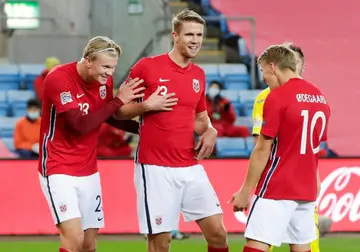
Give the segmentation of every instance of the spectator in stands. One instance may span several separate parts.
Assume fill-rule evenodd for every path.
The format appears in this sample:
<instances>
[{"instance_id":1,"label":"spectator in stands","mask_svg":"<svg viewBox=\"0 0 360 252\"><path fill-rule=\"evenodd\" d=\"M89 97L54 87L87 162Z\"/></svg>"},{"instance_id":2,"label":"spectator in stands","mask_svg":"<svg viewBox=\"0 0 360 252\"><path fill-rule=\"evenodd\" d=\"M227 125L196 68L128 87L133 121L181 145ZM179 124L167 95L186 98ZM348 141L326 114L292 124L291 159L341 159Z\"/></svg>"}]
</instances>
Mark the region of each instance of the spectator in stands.
<instances>
[{"instance_id":1,"label":"spectator in stands","mask_svg":"<svg viewBox=\"0 0 360 252\"><path fill-rule=\"evenodd\" d=\"M223 84L217 81L212 81L209 87L207 95L207 106L208 114L211 120L213 126L217 129L219 137L246 137L250 136L250 131L248 127L238 125L234 125L236 118L236 113L233 106L230 101L225 98L221 96L220 92L223 88Z\"/></svg>"},{"instance_id":2,"label":"spectator in stands","mask_svg":"<svg viewBox=\"0 0 360 252\"><path fill-rule=\"evenodd\" d=\"M41 102L43 98L43 85L45 78L50 70L57 65L61 64L60 60L58 58L54 57L47 57L45 61L45 68L41 74L35 79L34 84L34 88L37 99Z\"/></svg>"},{"instance_id":3,"label":"spectator in stands","mask_svg":"<svg viewBox=\"0 0 360 252\"><path fill-rule=\"evenodd\" d=\"M101 126L98 139L97 152L97 157L131 157L132 148L128 145L132 140L132 136L125 137L125 132L114 127L104 122Z\"/></svg>"},{"instance_id":4,"label":"spectator in stands","mask_svg":"<svg viewBox=\"0 0 360 252\"><path fill-rule=\"evenodd\" d=\"M14 146L16 151L21 158L25 158L38 157L39 153L40 123L41 125L40 108L40 102L36 99L30 99L27 103L27 109L26 116L22 118L17 121L14 131Z\"/></svg>"}]
</instances>

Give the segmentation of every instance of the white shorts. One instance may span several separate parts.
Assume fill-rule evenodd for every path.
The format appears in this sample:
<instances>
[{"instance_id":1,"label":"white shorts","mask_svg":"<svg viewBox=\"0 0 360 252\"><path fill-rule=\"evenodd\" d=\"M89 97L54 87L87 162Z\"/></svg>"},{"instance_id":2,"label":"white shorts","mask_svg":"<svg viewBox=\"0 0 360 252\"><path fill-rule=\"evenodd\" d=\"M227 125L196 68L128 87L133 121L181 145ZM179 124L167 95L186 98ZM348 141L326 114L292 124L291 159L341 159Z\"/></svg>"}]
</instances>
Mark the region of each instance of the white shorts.
<instances>
[{"instance_id":1,"label":"white shorts","mask_svg":"<svg viewBox=\"0 0 360 252\"><path fill-rule=\"evenodd\" d=\"M102 198L100 176L98 172L89 176L78 177L60 174L56 174L45 177L39 174L40 183L43 192L49 205L50 210L56 225L68 220L76 218L81 218L83 231L90 228L104 228L104 217L102 203Z\"/></svg>"},{"instance_id":2,"label":"white shorts","mask_svg":"<svg viewBox=\"0 0 360 252\"><path fill-rule=\"evenodd\" d=\"M255 240L275 246L281 246L282 243L291 244L307 244L317 239L316 228L314 217L314 213L316 202L310 202L286 200L275 200L262 198L257 196L254 200L249 214L245 233L245 237L250 239Z\"/></svg>"},{"instance_id":3,"label":"white shorts","mask_svg":"<svg viewBox=\"0 0 360 252\"><path fill-rule=\"evenodd\" d=\"M193 221L218 214L222 214L222 210L217 196L202 165L196 165L188 167L179 167L175 168L152 165L136 164L134 180L137 196L137 211L138 215L140 232L143 234L155 234L163 232L169 232L178 228L180 213L182 213L185 221Z\"/></svg>"}]
</instances>

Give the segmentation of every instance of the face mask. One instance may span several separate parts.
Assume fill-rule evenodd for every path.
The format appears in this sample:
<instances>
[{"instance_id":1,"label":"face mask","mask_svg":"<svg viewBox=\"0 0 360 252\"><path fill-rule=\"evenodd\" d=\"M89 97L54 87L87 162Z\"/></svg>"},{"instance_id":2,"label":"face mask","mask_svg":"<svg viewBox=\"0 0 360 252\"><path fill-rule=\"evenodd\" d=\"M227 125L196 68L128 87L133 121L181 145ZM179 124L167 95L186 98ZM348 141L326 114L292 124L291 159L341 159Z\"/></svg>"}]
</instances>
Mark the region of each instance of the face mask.
<instances>
[{"instance_id":1,"label":"face mask","mask_svg":"<svg viewBox=\"0 0 360 252\"><path fill-rule=\"evenodd\" d=\"M215 87L210 87L212 88L209 88L208 92L208 96L213 99L213 98L219 94L220 92L220 90L219 89Z\"/></svg>"},{"instance_id":2,"label":"face mask","mask_svg":"<svg viewBox=\"0 0 360 252\"><path fill-rule=\"evenodd\" d=\"M27 112L27 117L31 120L35 120L39 118L40 116L40 112Z\"/></svg>"}]
</instances>

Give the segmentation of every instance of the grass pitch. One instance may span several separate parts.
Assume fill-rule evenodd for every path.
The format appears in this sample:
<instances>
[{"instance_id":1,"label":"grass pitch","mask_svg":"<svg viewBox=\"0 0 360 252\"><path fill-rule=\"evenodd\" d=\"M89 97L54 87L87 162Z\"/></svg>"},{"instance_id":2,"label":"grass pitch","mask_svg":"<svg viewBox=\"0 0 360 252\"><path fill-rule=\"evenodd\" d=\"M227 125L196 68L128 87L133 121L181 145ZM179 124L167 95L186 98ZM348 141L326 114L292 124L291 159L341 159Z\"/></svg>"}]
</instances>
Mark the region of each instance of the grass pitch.
<instances>
[{"instance_id":1,"label":"grass pitch","mask_svg":"<svg viewBox=\"0 0 360 252\"><path fill-rule=\"evenodd\" d=\"M32 239L31 237L24 240L17 240L13 238L9 239L1 239L0 244L0 252L58 252L59 242L54 240L54 238L50 239L44 238L45 239L37 238ZM114 238L110 239L103 238L99 238L97 252L142 252L147 251L146 241L141 239L126 239L120 236L118 239ZM360 252L360 239L357 237L352 238L336 237L323 237L320 242L320 246L321 252ZM203 239L195 238L190 238L189 240L179 241L173 241L171 247L171 252L207 252L207 247L205 242ZM238 239L233 237L229 238L229 246L230 252L241 251L244 241L240 234ZM284 252L288 252L289 250L288 246L284 245L280 248L277 248L273 251Z\"/></svg>"}]
</instances>

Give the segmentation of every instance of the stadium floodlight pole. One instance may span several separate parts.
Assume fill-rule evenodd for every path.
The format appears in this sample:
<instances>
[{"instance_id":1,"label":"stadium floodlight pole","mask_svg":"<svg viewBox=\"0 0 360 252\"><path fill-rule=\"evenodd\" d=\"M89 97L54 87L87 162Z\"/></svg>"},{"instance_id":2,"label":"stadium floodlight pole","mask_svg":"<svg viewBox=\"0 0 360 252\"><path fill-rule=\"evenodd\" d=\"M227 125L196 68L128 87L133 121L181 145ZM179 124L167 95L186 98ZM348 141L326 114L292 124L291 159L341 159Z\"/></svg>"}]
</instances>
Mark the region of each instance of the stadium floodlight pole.
<instances>
[{"instance_id":1,"label":"stadium floodlight pole","mask_svg":"<svg viewBox=\"0 0 360 252\"><path fill-rule=\"evenodd\" d=\"M256 42L255 44L256 36L256 22L254 17L250 16L230 16L220 15L222 16L202 17L207 21L217 21L226 20L246 22L250 22L251 24L251 51L250 55L251 61L251 67L250 71L251 79L251 88L255 89L256 83L256 69L255 52L255 48Z\"/></svg>"}]
</instances>

